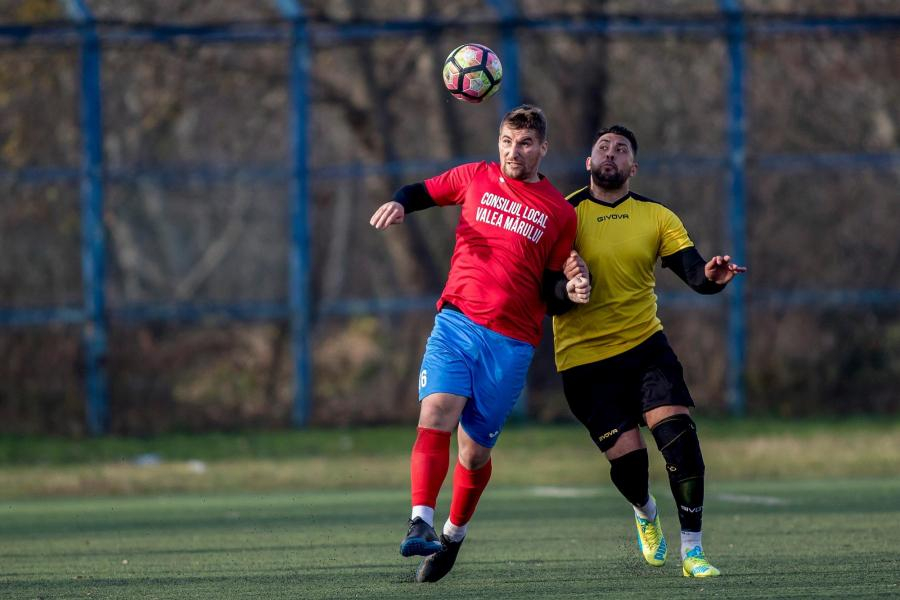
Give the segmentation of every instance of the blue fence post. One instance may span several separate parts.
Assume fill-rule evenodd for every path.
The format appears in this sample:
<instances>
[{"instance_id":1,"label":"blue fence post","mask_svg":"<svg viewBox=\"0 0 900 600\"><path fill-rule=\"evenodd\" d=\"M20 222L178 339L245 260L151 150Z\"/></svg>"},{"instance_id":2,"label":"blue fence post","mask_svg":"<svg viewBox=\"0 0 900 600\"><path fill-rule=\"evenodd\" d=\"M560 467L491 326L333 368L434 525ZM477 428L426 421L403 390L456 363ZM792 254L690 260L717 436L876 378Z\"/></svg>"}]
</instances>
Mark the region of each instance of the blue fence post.
<instances>
[{"instance_id":1,"label":"blue fence post","mask_svg":"<svg viewBox=\"0 0 900 600\"><path fill-rule=\"evenodd\" d=\"M0 169L0 181L80 182L82 233L81 241L83 296L80 305L45 308L0 308L0 327L16 327L66 323L83 325L87 428L94 434L108 430L109 414L105 360L107 355L107 313L105 303L105 236L103 222L104 182L141 173L164 177L198 174L215 181L237 177L268 181L284 177L284 164L229 168L214 164L171 169L133 167L105 172L102 143L101 32L105 43L150 43L187 38L203 44L227 41L255 43L284 42L286 35L284 22L255 25L228 23L198 27L164 23L149 28L142 24L122 24L100 32L84 0L60 0L76 28L56 24L0 24L0 42L16 45L71 45L75 31L80 41L80 124L82 136L82 163L77 169L63 166ZM331 165L310 172L307 159L309 66L315 22L307 21L297 0L273 0L292 24L290 66L292 158L291 162L289 303L224 306L195 305L125 306L113 311L112 316L139 322L146 319L194 320L208 316L232 319L290 319L296 379L293 418L298 425L307 423L311 403L310 350L311 300L309 288L309 182L312 177L331 178L420 169L427 161L404 161L376 167L369 165L362 174L347 165ZM732 253L741 263L746 259L745 188L745 60L747 35L849 34L897 35L900 19L895 15L872 15L865 17L770 16L745 20L740 0L717 0L725 22L730 75L725 88L728 105L728 226ZM519 17L516 0L488 0L501 16L501 55L506 73L501 105L505 109L519 103L519 32L558 30L615 35L721 34L721 21L678 17L656 19L637 16L625 19L605 18L534 21ZM728 407L733 414L745 413L746 313L747 302L744 278L737 278L728 292ZM772 307L795 306L887 306L897 302L895 289L777 291L755 289L751 306ZM900 154L890 151L876 154L757 155L759 165L782 169L819 169L847 163L888 170L900 163ZM459 23L432 20L323 25L324 40L342 42L384 35L399 36L460 27ZM384 303L352 300L337 304L333 314L357 314L361 311L417 310L423 303L401 299ZM681 156L661 159L683 170Z\"/></svg>"},{"instance_id":2,"label":"blue fence post","mask_svg":"<svg viewBox=\"0 0 900 600\"><path fill-rule=\"evenodd\" d=\"M291 226L289 272L289 308L294 367L294 402L292 414L292 424L297 427L305 427L309 422L313 387L310 344L311 320L309 206L310 202L309 175L307 157L308 147L309 97L308 84L310 73L310 45L304 11L296 0L276 0L277 7L292 24L290 58L291 124L292 146L292 182L290 196L290 222Z\"/></svg>"},{"instance_id":3,"label":"blue fence post","mask_svg":"<svg viewBox=\"0 0 900 600\"><path fill-rule=\"evenodd\" d=\"M727 18L727 41L730 70L727 92L729 111L728 117L729 177L728 227L733 257L742 264L746 259L746 167L745 74L745 55L746 33L740 0L721 0L720 5ZM746 354L746 304L744 278L738 275L731 283L728 300L728 345L727 406L732 416L743 416L746 411L745 388Z\"/></svg>"},{"instance_id":4,"label":"blue fence post","mask_svg":"<svg viewBox=\"0 0 900 600\"><path fill-rule=\"evenodd\" d=\"M501 44L499 55L503 69L503 79L500 91L500 95L502 99L500 110L501 115L521 103L521 99L519 83L519 47L516 35L516 28L515 21L518 17L518 10L515 2L508 0L490 0L490 3L497 12L501 20Z\"/></svg>"},{"instance_id":5,"label":"blue fence post","mask_svg":"<svg viewBox=\"0 0 900 600\"><path fill-rule=\"evenodd\" d=\"M94 435L106 433L109 427L109 408L106 367L107 349L107 326L105 292L105 233L103 219L103 139L100 71L101 51L93 17L83 0L67 0L65 7L70 17L78 23L81 38L80 59L80 115L83 154L80 181L81 209L81 250L83 299L85 311L82 333L87 401L86 406L86 423L89 432Z\"/></svg>"}]
</instances>

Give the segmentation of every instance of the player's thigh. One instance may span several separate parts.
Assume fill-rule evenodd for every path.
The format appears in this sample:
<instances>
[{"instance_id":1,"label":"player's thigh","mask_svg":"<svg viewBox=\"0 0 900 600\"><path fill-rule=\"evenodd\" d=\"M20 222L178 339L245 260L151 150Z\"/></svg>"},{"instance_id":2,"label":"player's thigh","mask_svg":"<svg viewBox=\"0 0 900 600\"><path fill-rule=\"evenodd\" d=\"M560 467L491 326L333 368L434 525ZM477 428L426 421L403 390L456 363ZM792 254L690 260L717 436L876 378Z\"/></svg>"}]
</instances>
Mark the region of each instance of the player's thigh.
<instances>
[{"instance_id":1,"label":"player's thigh","mask_svg":"<svg viewBox=\"0 0 900 600\"><path fill-rule=\"evenodd\" d=\"M638 426L621 433L609 449L605 451L605 455L608 460L613 460L640 449L647 448L641 435Z\"/></svg>"},{"instance_id":2,"label":"player's thigh","mask_svg":"<svg viewBox=\"0 0 900 600\"><path fill-rule=\"evenodd\" d=\"M680 414L685 414L689 415L690 411L688 407L681 405L663 405L652 409L644 413L644 419L648 428L652 430L658 423L673 416Z\"/></svg>"},{"instance_id":3,"label":"player's thigh","mask_svg":"<svg viewBox=\"0 0 900 600\"><path fill-rule=\"evenodd\" d=\"M663 333L659 332L652 337L644 349L641 377L641 404L643 413L649 413L660 407L667 406L693 407L694 403L684 379L682 366Z\"/></svg>"},{"instance_id":4,"label":"player's thigh","mask_svg":"<svg viewBox=\"0 0 900 600\"><path fill-rule=\"evenodd\" d=\"M477 356L474 352L472 334L467 328L465 323L458 320L457 313L446 314L445 310L435 316L435 324L426 344L418 379L418 396L420 402L433 394L448 394L468 398L472 396L473 367Z\"/></svg>"},{"instance_id":5,"label":"player's thigh","mask_svg":"<svg viewBox=\"0 0 900 600\"><path fill-rule=\"evenodd\" d=\"M507 337L485 329L483 345L473 372L473 394L463 411L460 422L462 427L472 440L487 448L492 448L496 443L505 422L524 388L529 367L534 354L534 347L527 343Z\"/></svg>"},{"instance_id":6,"label":"player's thigh","mask_svg":"<svg viewBox=\"0 0 900 600\"><path fill-rule=\"evenodd\" d=\"M591 438L603 452L607 452L612 448L622 434L640 426L641 422L639 383L620 362L606 360L579 366L561 372L565 397L573 414L587 429Z\"/></svg>"}]
</instances>

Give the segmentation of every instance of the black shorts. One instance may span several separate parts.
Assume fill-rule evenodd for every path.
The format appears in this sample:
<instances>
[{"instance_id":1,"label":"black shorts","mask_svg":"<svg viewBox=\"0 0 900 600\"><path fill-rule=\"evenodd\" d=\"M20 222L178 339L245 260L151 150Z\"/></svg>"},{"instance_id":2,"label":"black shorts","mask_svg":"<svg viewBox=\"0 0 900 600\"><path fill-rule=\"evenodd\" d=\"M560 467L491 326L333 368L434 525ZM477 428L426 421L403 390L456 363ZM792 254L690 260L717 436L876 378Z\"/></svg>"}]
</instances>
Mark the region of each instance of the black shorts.
<instances>
[{"instance_id":1,"label":"black shorts","mask_svg":"<svg viewBox=\"0 0 900 600\"><path fill-rule=\"evenodd\" d=\"M603 452L611 448L620 434L645 424L643 413L660 406L674 405L695 406L684 380L682 366L661 330L630 350L607 359L571 368L561 372L565 396L572 412L588 430L592 439Z\"/></svg>"}]
</instances>

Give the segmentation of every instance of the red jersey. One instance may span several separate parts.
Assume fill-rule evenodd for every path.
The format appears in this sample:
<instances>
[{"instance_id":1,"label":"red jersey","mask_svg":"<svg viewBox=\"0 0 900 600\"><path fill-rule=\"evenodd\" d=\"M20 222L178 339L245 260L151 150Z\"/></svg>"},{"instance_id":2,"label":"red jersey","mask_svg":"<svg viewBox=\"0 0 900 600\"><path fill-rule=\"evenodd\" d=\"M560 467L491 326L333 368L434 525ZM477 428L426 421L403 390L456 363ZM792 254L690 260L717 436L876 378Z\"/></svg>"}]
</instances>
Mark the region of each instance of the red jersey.
<instances>
[{"instance_id":1,"label":"red jersey","mask_svg":"<svg viewBox=\"0 0 900 600\"><path fill-rule=\"evenodd\" d=\"M448 302L456 306L473 321L501 334L536 346L540 340L546 305L540 293L544 269L560 271L573 246L576 230L576 212L560 193L544 176L537 182L529 183L504 177L497 163L480 162L461 165L424 182L430 196L439 205L462 204L462 211L456 231L456 242L447 282L437 305L438 309Z\"/></svg>"}]
</instances>

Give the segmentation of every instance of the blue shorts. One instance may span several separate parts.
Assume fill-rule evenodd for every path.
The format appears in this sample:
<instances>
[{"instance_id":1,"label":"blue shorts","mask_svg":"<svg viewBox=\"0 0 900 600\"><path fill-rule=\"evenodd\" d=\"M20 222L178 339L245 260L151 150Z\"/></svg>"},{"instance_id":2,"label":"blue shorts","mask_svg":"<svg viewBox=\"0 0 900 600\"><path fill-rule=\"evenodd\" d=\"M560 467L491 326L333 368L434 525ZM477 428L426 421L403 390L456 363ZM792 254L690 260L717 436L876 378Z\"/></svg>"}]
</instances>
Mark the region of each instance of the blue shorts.
<instances>
[{"instance_id":1,"label":"blue shorts","mask_svg":"<svg viewBox=\"0 0 900 600\"><path fill-rule=\"evenodd\" d=\"M495 445L504 423L524 388L526 377L535 349L531 344L508 337L477 324L460 312L444 309L436 315L434 327L427 343L419 375L419 401L433 393L448 393L468 398L459 422L466 433L480 445L491 448Z\"/></svg>"}]
</instances>

